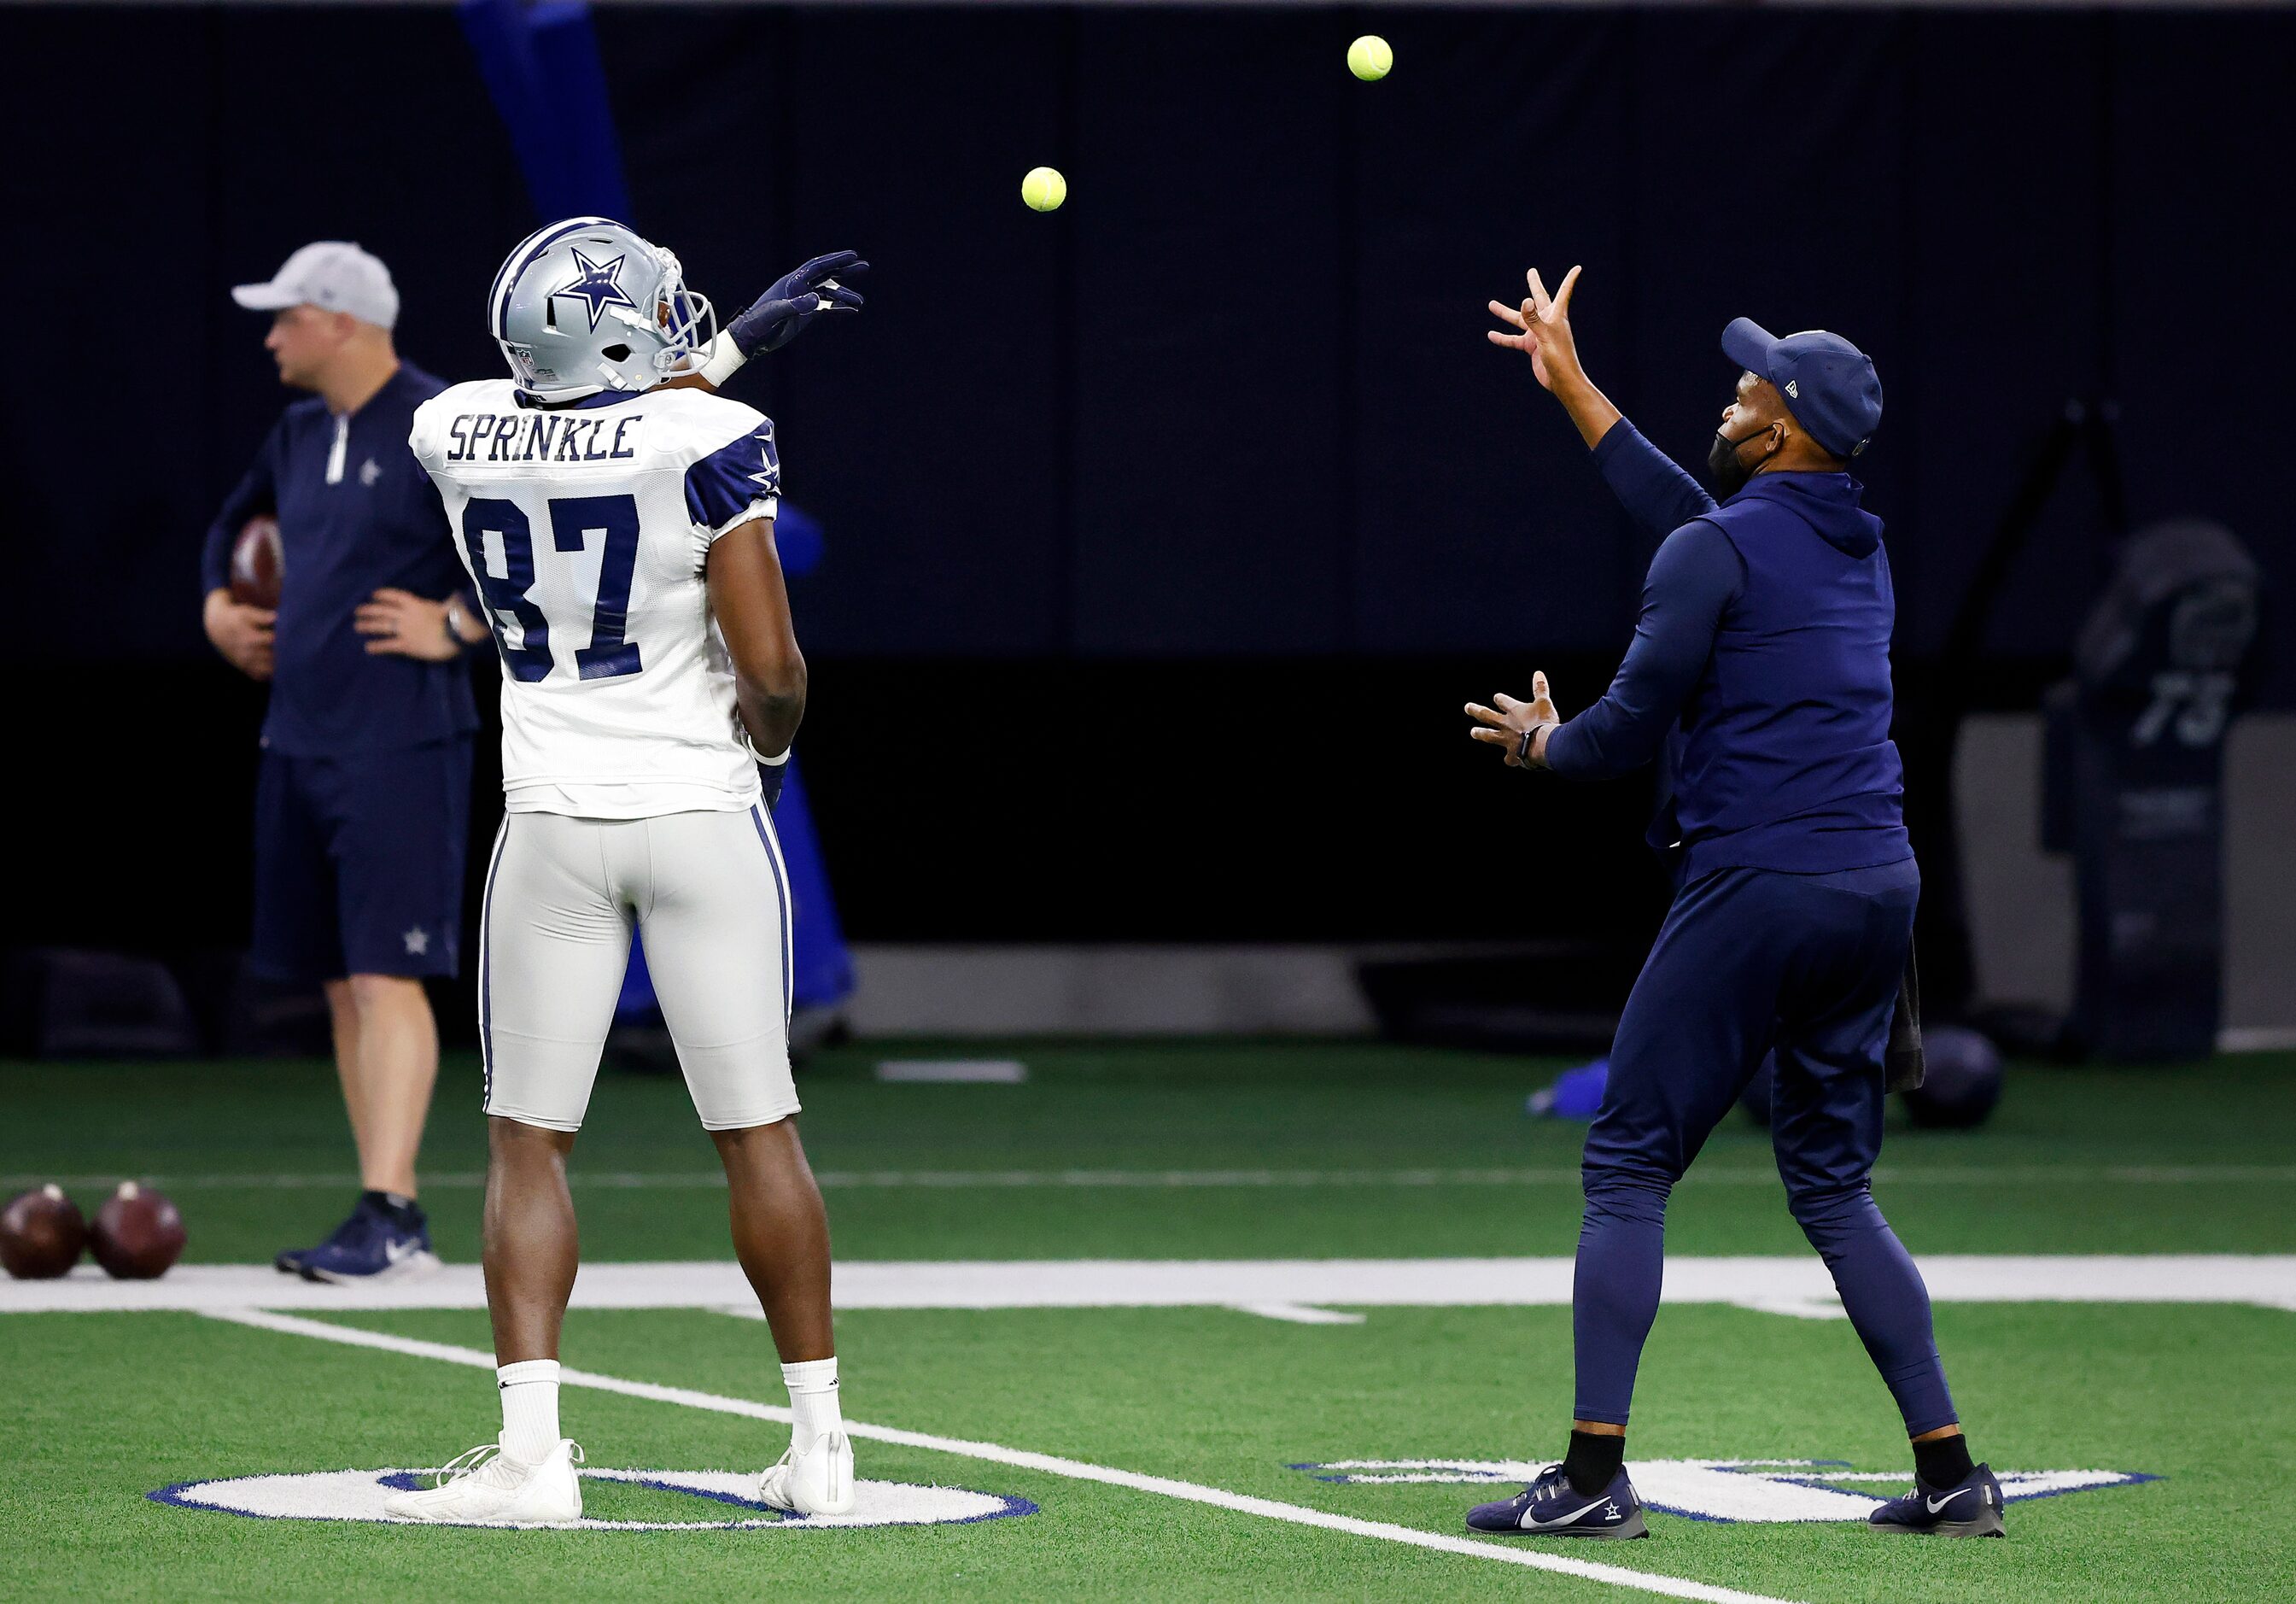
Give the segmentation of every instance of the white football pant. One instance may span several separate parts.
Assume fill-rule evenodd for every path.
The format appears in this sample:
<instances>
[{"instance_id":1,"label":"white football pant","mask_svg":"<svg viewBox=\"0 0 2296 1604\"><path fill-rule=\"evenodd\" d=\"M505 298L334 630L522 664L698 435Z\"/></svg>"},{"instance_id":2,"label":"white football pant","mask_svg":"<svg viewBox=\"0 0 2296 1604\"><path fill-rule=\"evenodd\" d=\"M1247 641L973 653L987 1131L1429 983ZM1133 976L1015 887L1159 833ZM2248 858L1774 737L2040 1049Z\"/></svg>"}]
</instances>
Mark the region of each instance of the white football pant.
<instances>
[{"instance_id":1,"label":"white football pant","mask_svg":"<svg viewBox=\"0 0 2296 1604\"><path fill-rule=\"evenodd\" d=\"M526 811L507 815L488 869L482 920L479 979L486 1113L560 1131L579 1130L621 989L634 925L642 933L648 967L695 1107L708 1130L736 1129L774 1123L799 1110L788 1055L791 928L788 879L768 816L760 803L745 811L693 811L623 821Z\"/></svg>"}]
</instances>

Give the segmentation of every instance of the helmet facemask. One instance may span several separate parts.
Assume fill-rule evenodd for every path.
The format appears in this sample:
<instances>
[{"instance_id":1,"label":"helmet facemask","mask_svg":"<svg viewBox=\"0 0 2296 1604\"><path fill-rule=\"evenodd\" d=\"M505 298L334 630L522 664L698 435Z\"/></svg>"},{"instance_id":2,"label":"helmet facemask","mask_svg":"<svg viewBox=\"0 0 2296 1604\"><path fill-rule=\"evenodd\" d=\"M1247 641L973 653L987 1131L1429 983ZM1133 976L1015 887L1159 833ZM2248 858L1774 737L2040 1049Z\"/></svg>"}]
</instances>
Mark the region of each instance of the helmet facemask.
<instances>
[{"instance_id":1,"label":"helmet facemask","mask_svg":"<svg viewBox=\"0 0 2296 1604\"><path fill-rule=\"evenodd\" d=\"M658 334L663 344L654 356L655 371L663 379L699 371L706 358L704 353L717 335L715 308L707 297L685 286L681 264L675 253L663 247L658 251L664 271L657 293Z\"/></svg>"}]
</instances>

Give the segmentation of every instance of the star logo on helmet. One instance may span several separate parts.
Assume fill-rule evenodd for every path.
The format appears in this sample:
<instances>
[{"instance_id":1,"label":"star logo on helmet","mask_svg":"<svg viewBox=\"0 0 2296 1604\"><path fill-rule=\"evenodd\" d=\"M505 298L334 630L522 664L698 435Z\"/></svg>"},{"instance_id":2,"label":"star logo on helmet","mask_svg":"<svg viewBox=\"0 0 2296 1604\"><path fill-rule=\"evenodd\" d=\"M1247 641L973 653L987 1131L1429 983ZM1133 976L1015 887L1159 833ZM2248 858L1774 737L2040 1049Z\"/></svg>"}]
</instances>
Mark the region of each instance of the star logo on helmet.
<instances>
[{"instance_id":1,"label":"star logo on helmet","mask_svg":"<svg viewBox=\"0 0 2296 1604\"><path fill-rule=\"evenodd\" d=\"M553 292L550 298L572 297L584 300L588 315L589 330L595 332L606 307L617 305L636 310L636 303L619 284L619 276L627 256L618 256L602 264L592 260L577 247L571 251L579 271L577 279Z\"/></svg>"}]
</instances>

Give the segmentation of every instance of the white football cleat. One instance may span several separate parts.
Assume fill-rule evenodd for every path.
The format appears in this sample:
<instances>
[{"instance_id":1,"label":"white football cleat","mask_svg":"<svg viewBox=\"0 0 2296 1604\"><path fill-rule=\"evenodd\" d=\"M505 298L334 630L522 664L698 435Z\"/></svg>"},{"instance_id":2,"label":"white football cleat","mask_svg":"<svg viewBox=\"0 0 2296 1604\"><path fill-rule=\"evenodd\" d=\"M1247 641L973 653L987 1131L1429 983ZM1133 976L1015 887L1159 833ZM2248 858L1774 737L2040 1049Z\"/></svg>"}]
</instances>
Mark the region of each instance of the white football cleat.
<instances>
[{"instance_id":1,"label":"white football cleat","mask_svg":"<svg viewBox=\"0 0 2296 1604\"><path fill-rule=\"evenodd\" d=\"M771 1507L805 1516L838 1516L851 1513L855 1504L853 1454L849 1437L840 1430L821 1435L805 1455L799 1457L793 1446L759 1477L758 1501Z\"/></svg>"},{"instance_id":2,"label":"white football cleat","mask_svg":"<svg viewBox=\"0 0 2296 1604\"><path fill-rule=\"evenodd\" d=\"M512 1459L492 1443L468 1451L436 1472L432 1487L393 1493L383 1501L384 1515L396 1519L463 1525L558 1525L579 1519L582 1514L582 1496L574 1466L585 1459L579 1444L562 1439L540 1463L529 1465Z\"/></svg>"}]
</instances>

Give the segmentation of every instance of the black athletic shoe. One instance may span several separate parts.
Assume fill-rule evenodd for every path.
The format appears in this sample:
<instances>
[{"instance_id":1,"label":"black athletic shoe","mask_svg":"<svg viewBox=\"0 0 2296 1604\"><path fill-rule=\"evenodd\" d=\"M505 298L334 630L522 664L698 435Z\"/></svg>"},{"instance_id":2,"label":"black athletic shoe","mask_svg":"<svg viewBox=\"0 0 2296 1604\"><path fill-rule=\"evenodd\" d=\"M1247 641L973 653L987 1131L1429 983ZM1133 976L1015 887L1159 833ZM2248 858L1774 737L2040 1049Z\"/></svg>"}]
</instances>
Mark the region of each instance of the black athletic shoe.
<instances>
[{"instance_id":1,"label":"black athletic shoe","mask_svg":"<svg viewBox=\"0 0 2296 1604\"><path fill-rule=\"evenodd\" d=\"M1476 1507L1466 1517L1467 1528L1479 1533L1516 1535L1535 1534L1623 1539L1648 1536L1641 1506L1623 1466L1601 1494L1589 1497L1576 1491L1557 1464L1543 1471L1538 1479L1513 1498Z\"/></svg>"},{"instance_id":2,"label":"black athletic shoe","mask_svg":"<svg viewBox=\"0 0 2296 1604\"><path fill-rule=\"evenodd\" d=\"M1908 1494L1882 1504L1868 1518L1868 1530L1881 1534L1929 1534L1953 1537L2003 1537L2005 1531L2002 1515L2003 1498L1999 1484L1987 1464L1978 1464L1968 1477L1952 1488L1931 1488L1917 1481Z\"/></svg>"},{"instance_id":3,"label":"black athletic shoe","mask_svg":"<svg viewBox=\"0 0 2296 1604\"><path fill-rule=\"evenodd\" d=\"M333 1240L300 1256L300 1274L306 1280L334 1283L372 1281L427 1273L439 1269L440 1262L431 1248L426 1220L418 1208L394 1213L369 1205Z\"/></svg>"},{"instance_id":4,"label":"black athletic shoe","mask_svg":"<svg viewBox=\"0 0 2296 1604\"><path fill-rule=\"evenodd\" d=\"M312 1247L283 1250L275 1257L275 1267L281 1272L300 1276L310 1258L327 1248L346 1242L355 1235L363 1234L370 1229L365 1220L371 1210L363 1197L354 1206L353 1210L324 1241Z\"/></svg>"}]
</instances>

